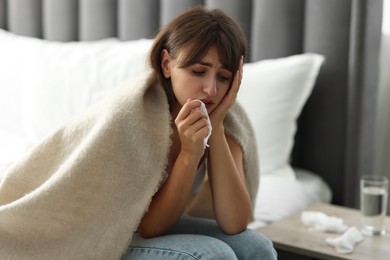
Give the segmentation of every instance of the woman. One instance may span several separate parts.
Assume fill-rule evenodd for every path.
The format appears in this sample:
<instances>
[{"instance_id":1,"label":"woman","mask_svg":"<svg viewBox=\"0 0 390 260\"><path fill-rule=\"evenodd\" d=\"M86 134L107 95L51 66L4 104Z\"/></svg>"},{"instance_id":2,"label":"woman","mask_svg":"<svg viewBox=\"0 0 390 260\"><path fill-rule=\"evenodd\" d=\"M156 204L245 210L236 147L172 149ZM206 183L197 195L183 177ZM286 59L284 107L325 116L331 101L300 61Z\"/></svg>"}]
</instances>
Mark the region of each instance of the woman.
<instances>
[{"instance_id":1,"label":"woman","mask_svg":"<svg viewBox=\"0 0 390 260\"><path fill-rule=\"evenodd\" d=\"M60 126L32 148L9 168L0 183L0 255L5 259L120 259L275 259L275 252L270 241L256 231L246 230L258 184L258 164L253 130L245 113L235 101L242 75L242 66L246 53L246 46L243 34L239 27L229 16L218 10L208 11L199 7L182 14L157 35L151 54L152 74L129 83ZM213 129L209 140L204 139Z\"/></svg>"},{"instance_id":2,"label":"woman","mask_svg":"<svg viewBox=\"0 0 390 260\"><path fill-rule=\"evenodd\" d=\"M259 233L245 229L252 214L251 198L246 186L242 147L234 138L225 132L224 120L229 110L234 103L239 89L243 71L243 63L246 53L246 43L244 34L236 22L230 17L220 10L208 10L198 7L189 10L176 18L157 35L150 54L150 60L156 82L163 87L168 97L171 120L172 134L165 179L152 199L147 212L143 216L132 242L122 259L275 259L276 255L271 242ZM212 203L212 215L216 220L183 216L190 199L197 192L204 181L206 168ZM201 110L202 103L206 106L207 111ZM209 140L204 139L212 131Z\"/></svg>"}]
</instances>

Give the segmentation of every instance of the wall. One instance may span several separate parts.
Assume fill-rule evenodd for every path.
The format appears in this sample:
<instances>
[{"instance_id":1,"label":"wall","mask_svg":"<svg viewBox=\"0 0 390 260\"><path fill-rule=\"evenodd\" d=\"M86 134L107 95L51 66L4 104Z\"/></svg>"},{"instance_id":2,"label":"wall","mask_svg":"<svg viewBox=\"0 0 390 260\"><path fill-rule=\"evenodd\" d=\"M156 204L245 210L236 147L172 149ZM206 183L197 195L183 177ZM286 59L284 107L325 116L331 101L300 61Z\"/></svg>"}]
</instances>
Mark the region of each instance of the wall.
<instances>
[{"instance_id":1,"label":"wall","mask_svg":"<svg viewBox=\"0 0 390 260\"><path fill-rule=\"evenodd\" d=\"M384 3L383 15L382 32L383 32L382 39L380 62L380 71L378 95L378 113L376 129L376 150L375 159L376 157L375 166L375 174L384 175L390 179L390 101L390 74L388 73L390 65L390 0L385 0ZM388 201L388 215L390 215L390 198Z\"/></svg>"}]
</instances>

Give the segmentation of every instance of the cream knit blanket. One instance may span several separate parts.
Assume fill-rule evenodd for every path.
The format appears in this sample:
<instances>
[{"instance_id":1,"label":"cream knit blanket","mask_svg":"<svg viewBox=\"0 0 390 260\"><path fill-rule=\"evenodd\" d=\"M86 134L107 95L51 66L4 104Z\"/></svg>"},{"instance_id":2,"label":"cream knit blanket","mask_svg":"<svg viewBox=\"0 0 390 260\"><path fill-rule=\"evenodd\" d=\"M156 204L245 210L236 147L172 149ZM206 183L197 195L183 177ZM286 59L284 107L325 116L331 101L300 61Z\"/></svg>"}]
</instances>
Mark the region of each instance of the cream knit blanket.
<instances>
[{"instance_id":1,"label":"cream knit blanket","mask_svg":"<svg viewBox=\"0 0 390 260\"><path fill-rule=\"evenodd\" d=\"M154 84L149 77L142 77L138 81L128 86L123 87L113 95L96 104L87 111L68 122L33 148L19 161L9 168L0 184L0 259L119 259L131 241L132 236L160 183L166 166L170 143L170 114L166 97L162 88ZM255 198L258 182L258 170L256 150L252 129L242 109L236 104L226 119L226 130L238 140L243 147L245 156L244 162L251 199Z\"/></svg>"}]
</instances>

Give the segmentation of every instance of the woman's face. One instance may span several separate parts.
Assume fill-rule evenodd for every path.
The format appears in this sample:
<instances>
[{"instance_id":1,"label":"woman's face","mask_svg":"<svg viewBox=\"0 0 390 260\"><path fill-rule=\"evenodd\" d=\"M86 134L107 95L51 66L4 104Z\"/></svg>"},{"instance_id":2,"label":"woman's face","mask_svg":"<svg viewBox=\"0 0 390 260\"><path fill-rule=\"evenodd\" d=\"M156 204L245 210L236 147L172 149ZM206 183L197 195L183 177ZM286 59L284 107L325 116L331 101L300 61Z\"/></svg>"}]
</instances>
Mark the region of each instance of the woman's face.
<instances>
[{"instance_id":1,"label":"woman's face","mask_svg":"<svg viewBox=\"0 0 390 260\"><path fill-rule=\"evenodd\" d=\"M218 52L215 47L211 47L199 63L193 64L187 67L182 67L180 62L185 54L185 50L178 53L177 58L173 59L165 49L162 53L163 56L161 65L166 78L170 78L172 86L173 92L180 107L186 103L188 99L198 99L204 102L209 113L211 113L218 105L229 90L233 77L233 73L223 67L223 66L220 62Z\"/></svg>"}]
</instances>

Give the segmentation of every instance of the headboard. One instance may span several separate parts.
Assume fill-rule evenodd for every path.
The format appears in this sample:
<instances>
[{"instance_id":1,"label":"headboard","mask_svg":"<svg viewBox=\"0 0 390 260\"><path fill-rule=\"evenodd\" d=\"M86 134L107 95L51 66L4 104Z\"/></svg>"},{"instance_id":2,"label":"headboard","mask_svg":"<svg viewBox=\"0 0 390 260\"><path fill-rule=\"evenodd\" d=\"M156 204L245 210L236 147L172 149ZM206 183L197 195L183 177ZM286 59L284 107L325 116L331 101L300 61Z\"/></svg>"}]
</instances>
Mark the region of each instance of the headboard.
<instances>
[{"instance_id":1,"label":"headboard","mask_svg":"<svg viewBox=\"0 0 390 260\"><path fill-rule=\"evenodd\" d=\"M55 41L88 41L111 37L117 37L123 41L144 38L152 38L161 26L188 7L201 4L211 8L222 8L240 21L246 33L250 46L250 61L287 56L300 53L313 52L323 54L326 58L326 62L322 69L313 92L300 118L295 147L291 158L293 165L318 173L330 186L333 192L333 203L352 206L357 206L358 179L360 175L372 173L374 156L373 151L374 139L372 126L374 126L377 88L378 58L382 9L382 0L210 0L27 0L0 0L0 27L21 35L42 38Z\"/></svg>"}]
</instances>

